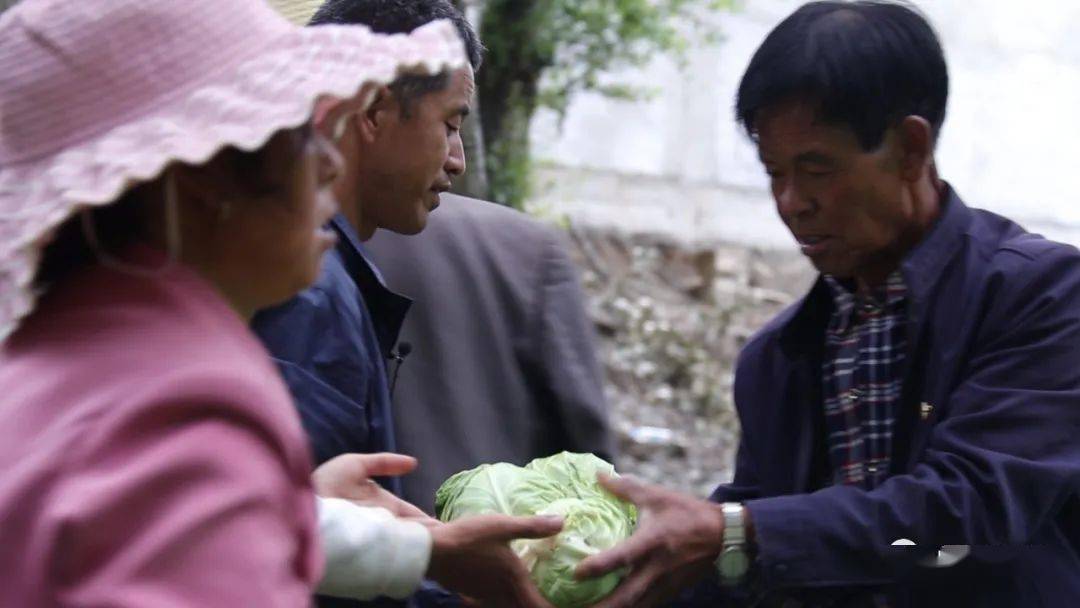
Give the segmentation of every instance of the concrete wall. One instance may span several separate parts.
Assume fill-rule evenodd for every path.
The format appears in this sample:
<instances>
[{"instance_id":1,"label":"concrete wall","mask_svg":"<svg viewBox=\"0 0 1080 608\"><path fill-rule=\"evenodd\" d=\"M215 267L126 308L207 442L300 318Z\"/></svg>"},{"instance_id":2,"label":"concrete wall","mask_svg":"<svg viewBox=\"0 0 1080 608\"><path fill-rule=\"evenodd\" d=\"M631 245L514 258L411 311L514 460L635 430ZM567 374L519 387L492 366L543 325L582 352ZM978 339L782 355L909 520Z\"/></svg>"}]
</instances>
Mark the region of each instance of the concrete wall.
<instances>
[{"instance_id":1,"label":"concrete wall","mask_svg":"<svg viewBox=\"0 0 1080 608\"><path fill-rule=\"evenodd\" d=\"M647 102L616 102L585 93L574 100L561 130L551 114L540 115L534 125L535 153L552 166L542 172L538 203L580 220L637 229L643 226L697 240L728 239L784 244L789 241L774 219L764 177L754 150L731 118L734 93L748 59L772 26L802 3L794 0L747 0L737 14L718 16L725 42L718 46L696 48L684 68L660 58L646 69L613 75L617 79L652 87L657 94ZM950 65L954 90L938 155L943 173L971 203L1009 215L1042 232L1080 244L1080 205L1072 183L1080 163L1080 150L1072 143L1080 133L1080 3L1071 0L915 0L939 29Z\"/></svg>"}]
</instances>

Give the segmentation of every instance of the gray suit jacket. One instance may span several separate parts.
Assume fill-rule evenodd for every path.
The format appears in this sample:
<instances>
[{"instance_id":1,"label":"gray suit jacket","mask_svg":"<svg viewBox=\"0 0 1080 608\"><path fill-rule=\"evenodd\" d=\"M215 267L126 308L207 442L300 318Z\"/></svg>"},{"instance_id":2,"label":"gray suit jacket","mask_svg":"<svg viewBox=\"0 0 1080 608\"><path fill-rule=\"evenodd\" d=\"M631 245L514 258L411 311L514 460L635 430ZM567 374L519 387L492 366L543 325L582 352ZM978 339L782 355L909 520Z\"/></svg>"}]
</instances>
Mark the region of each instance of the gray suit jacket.
<instances>
[{"instance_id":1,"label":"gray suit jacket","mask_svg":"<svg viewBox=\"0 0 1080 608\"><path fill-rule=\"evenodd\" d=\"M441 207L430 216L427 229L418 236L403 236L383 231L364 244L392 289L415 299L400 337L413 348L400 367L393 398L398 450L421 460L419 470L403 479L406 499L431 512L436 488L451 474L485 463L503 461L519 464L564 450L593 452L610 459L613 449L603 391L601 370L595 357L593 329L585 313L577 270L566 253L565 241L558 232L514 210L486 202L444 194Z\"/></svg>"}]
</instances>

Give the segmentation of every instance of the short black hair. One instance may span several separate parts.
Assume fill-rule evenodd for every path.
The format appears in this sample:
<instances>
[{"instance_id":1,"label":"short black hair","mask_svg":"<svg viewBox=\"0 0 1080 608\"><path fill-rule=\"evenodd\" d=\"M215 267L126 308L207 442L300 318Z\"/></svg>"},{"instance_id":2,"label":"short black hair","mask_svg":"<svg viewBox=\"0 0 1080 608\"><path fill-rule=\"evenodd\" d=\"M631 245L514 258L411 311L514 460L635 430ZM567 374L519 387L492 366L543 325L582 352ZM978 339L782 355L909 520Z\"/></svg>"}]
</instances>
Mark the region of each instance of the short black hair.
<instances>
[{"instance_id":1,"label":"short black hair","mask_svg":"<svg viewBox=\"0 0 1080 608\"><path fill-rule=\"evenodd\" d=\"M737 119L752 137L756 137L755 119L761 110L786 101L802 99L816 103L819 116L824 122L851 127L865 150L875 149L881 144L888 129L907 116L919 116L931 123L936 140L944 123L949 89L949 75L943 51L937 35L925 17L905 3L867 0L851 1L819 1L806 4L780 23L766 38L753 57L739 87L736 106Z\"/></svg>"},{"instance_id":2,"label":"short black hair","mask_svg":"<svg viewBox=\"0 0 1080 608\"><path fill-rule=\"evenodd\" d=\"M408 33L430 22L442 19L449 20L456 28L464 44L467 56L473 70L478 70L482 62L484 48L477 34L463 13L454 6L450 0L326 0L311 19L308 25L340 24L365 25L376 33L391 34ZM444 73L436 76L406 76L399 79L390 87L401 100L403 113L407 115L411 104L425 94L441 90L449 84L448 75Z\"/></svg>"}]
</instances>

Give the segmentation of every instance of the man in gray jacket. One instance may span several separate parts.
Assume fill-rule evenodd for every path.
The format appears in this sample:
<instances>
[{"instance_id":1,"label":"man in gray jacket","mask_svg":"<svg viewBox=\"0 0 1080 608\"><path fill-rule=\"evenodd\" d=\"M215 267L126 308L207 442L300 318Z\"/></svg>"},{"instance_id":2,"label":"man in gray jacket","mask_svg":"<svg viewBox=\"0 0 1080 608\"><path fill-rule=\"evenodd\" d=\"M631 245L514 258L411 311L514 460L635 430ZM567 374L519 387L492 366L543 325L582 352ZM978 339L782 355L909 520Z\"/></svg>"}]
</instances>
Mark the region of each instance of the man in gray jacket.
<instances>
[{"instance_id":1,"label":"man in gray jacket","mask_svg":"<svg viewBox=\"0 0 1080 608\"><path fill-rule=\"evenodd\" d=\"M381 230L366 245L391 287L415 299L400 338L412 347L406 359L389 367L392 379L398 366L393 411L399 450L418 458L420 469L403 480L405 498L430 512L435 490L449 475L484 463L502 461L523 464L534 458L565 450L596 453L610 461L613 451L600 369L595 356L593 330L586 315L577 269L567 255L565 238L557 231L515 210L478 200L443 194L439 210L431 215L424 233L406 237Z\"/></svg>"},{"instance_id":2,"label":"man in gray jacket","mask_svg":"<svg viewBox=\"0 0 1080 608\"><path fill-rule=\"evenodd\" d=\"M389 363L390 378L399 375L392 406L396 450L419 458L420 470L402 479L405 499L432 512L434 491L450 474L488 462L505 461L521 463L564 450L592 452L610 460L613 453L600 372L593 350L592 330L583 309L581 287L560 233L514 210L490 203L443 194L440 207L429 216L423 233L406 237L382 229L364 244L365 251L395 290L415 298L399 338L411 347L407 364ZM364 24L387 33L405 31L422 24L434 0L399 4L396 13L411 13L417 23L386 23L392 15L377 10L378 2L331 2L325 9L341 18L330 21ZM270 0L280 11L295 22L307 22L324 0Z\"/></svg>"}]
</instances>

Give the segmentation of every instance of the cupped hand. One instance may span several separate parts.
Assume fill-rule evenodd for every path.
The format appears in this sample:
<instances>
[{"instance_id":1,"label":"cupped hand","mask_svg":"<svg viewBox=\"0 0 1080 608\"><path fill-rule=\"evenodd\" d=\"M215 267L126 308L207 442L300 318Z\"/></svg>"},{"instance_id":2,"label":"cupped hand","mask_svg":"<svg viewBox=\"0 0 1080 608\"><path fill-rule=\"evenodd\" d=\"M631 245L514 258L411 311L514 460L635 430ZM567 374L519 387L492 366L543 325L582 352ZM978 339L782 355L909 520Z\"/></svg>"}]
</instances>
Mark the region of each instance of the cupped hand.
<instances>
[{"instance_id":1,"label":"cupped hand","mask_svg":"<svg viewBox=\"0 0 1080 608\"><path fill-rule=\"evenodd\" d=\"M539 517L515 517L504 515L481 515L431 527L433 546L428 576L443 586L466 596L477 606L532 608L554 608L542 596L530 579L524 565L509 547L510 540L522 538L544 538L557 534L562 528L561 518Z\"/></svg>"},{"instance_id":2,"label":"cupped hand","mask_svg":"<svg viewBox=\"0 0 1080 608\"><path fill-rule=\"evenodd\" d=\"M312 475L312 481L316 494L321 496L347 499L362 505L385 508L398 517L423 520L430 519L421 509L399 498L376 483L371 477L392 477L406 474L414 470L417 465L416 459L403 455L387 453L375 454L345 454L330 460L318 467Z\"/></svg>"},{"instance_id":3,"label":"cupped hand","mask_svg":"<svg viewBox=\"0 0 1080 608\"><path fill-rule=\"evenodd\" d=\"M586 579L600 576L624 568L629 568L629 574L612 594L593 608L650 608L665 603L709 574L721 549L724 520L720 505L677 493L660 487L645 484L628 477L613 478L601 475L599 481L611 493L636 505L639 513L639 524L634 534L620 545L582 561L575 572L578 579Z\"/></svg>"}]
</instances>

